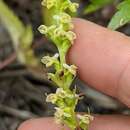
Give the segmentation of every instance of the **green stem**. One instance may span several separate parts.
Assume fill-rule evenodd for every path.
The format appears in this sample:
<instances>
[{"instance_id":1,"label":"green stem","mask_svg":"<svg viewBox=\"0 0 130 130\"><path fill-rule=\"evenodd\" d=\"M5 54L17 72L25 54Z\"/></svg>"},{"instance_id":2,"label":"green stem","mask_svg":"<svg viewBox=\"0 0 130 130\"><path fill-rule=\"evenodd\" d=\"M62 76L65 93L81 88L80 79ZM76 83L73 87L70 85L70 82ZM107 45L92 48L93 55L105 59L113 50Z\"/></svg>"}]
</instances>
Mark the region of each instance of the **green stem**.
<instances>
[{"instance_id":1,"label":"green stem","mask_svg":"<svg viewBox=\"0 0 130 130\"><path fill-rule=\"evenodd\" d=\"M60 42L60 45L59 43L57 47L59 52L60 57L60 61L61 65L66 64L66 55L71 45L69 42L70 41L66 41L62 43L62 46Z\"/></svg>"}]
</instances>

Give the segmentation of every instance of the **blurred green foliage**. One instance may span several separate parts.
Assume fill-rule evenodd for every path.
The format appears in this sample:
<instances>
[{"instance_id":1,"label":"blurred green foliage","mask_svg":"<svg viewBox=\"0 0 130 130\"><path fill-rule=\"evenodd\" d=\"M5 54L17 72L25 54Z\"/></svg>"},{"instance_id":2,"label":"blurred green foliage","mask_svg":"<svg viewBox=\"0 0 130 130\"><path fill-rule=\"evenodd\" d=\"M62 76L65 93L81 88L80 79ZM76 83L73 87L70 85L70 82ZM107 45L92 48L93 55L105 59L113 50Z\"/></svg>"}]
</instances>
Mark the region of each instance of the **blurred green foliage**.
<instances>
[{"instance_id":1,"label":"blurred green foliage","mask_svg":"<svg viewBox=\"0 0 130 130\"><path fill-rule=\"evenodd\" d=\"M117 8L118 10L113 17L110 22L108 26L108 28L113 29L111 30L115 30L124 25L130 22L130 0L126 0L122 2L117 6Z\"/></svg>"},{"instance_id":2,"label":"blurred green foliage","mask_svg":"<svg viewBox=\"0 0 130 130\"><path fill-rule=\"evenodd\" d=\"M0 20L7 30L12 40L14 48L17 54L17 58L22 64L35 66L38 63L36 57L34 55L33 51L31 47L33 39L33 31L31 25L29 25L25 26L22 22L9 7L5 4L3 0L0 0Z\"/></svg>"},{"instance_id":3,"label":"blurred green foliage","mask_svg":"<svg viewBox=\"0 0 130 130\"><path fill-rule=\"evenodd\" d=\"M110 21L110 22L108 26L108 28L113 29L111 30L115 30L126 24L130 22L130 0L122 0L121 3L120 2L117 6L117 11ZM91 0L90 4L85 8L84 13L87 14L91 13L109 4L111 4L115 2L119 2L121 1L113 0Z\"/></svg>"},{"instance_id":4,"label":"blurred green foliage","mask_svg":"<svg viewBox=\"0 0 130 130\"><path fill-rule=\"evenodd\" d=\"M93 12L109 4L113 2L113 0L91 0L91 4L90 4L85 8L84 13L84 14L88 14Z\"/></svg>"}]
</instances>

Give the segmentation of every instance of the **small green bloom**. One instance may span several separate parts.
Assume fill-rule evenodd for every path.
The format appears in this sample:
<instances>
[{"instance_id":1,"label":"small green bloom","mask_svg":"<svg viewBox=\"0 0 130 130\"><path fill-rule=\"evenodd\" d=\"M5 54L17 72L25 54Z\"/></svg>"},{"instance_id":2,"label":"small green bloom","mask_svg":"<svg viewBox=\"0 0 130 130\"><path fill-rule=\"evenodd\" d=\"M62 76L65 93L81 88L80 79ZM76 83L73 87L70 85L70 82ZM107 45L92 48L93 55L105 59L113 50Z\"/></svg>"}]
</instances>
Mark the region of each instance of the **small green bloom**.
<instances>
[{"instance_id":1,"label":"small green bloom","mask_svg":"<svg viewBox=\"0 0 130 130\"><path fill-rule=\"evenodd\" d=\"M67 96L67 92L62 89L64 88L57 88L56 93L56 95L60 98L65 98Z\"/></svg>"},{"instance_id":2,"label":"small green bloom","mask_svg":"<svg viewBox=\"0 0 130 130\"><path fill-rule=\"evenodd\" d=\"M72 45L73 43L76 38L76 34L74 32L70 31L68 31L67 33L66 31L66 35L67 39L71 42Z\"/></svg>"},{"instance_id":3,"label":"small green bloom","mask_svg":"<svg viewBox=\"0 0 130 130\"><path fill-rule=\"evenodd\" d=\"M56 25L52 25L48 27L44 25L41 25L38 29L41 34L48 35L51 37L53 35L55 35L53 33L55 29L56 31Z\"/></svg>"},{"instance_id":4,"label":"small green bloom","mask_svg":"<svg viewBox=\"0 0 130 130\"><path fill-rule=\"evenodd\" d=\"M43 62L41 63L43 63L47 66L45 67L49 67L53 65L54 64L58 64L59 61L58 60L59 54L57 53L52 57L48 56L44 56L41 61Z\"/></svg>"},{"instance_id":5,"label":"small green bloom","mask_svg":"<svg viewBox=\"0 0 130 130\"><path fill-rule=\"evenodd\" d=\"M64 31L62 26L60 26L54 30L54 35L57 39L57 37L61 37L65 35L66 32Z\"/></svg>"},{"instance_id":6,"label":"small green bloom","mask_svg":"<svg viewBox=\"0 0 130 130\"><path fill-rule=\"evenodd\" d=\"M79 4L77 3L73 3L69 0L67 0L62 4L62 8L61 6L62 10L64 10L68 9L72 12L76 12L78 7L79 7Z\"/></svg>"},{"instance_id":7,"label":"small green bloom","mask_svg":"<svg viewBox=\"0 0 130 130\"><path fill-rule=\"evenodd\" d=\"M41 34L45 34L49 31L48 30L47 26L43 25L41 25L38 29Z\"/></svg>"},{"instance_id":8,"label":"small green bloom","mask_svg":"<svg viewBox=\"0 0 130 130\"><path fill-rule=\"evenodd\" d=\"M69 93L62 88L57 88L56 93L57 97L62 98L70 98L71 100L79 96L77 94Z\"/></svg>"},{"instance_id":9,"label":"small green bloom","mask_svg":"<svg viewBox=\"0 0 130 130\"><path fill-rule=\"evenodd\" d=\"M63 67L69 71L69 72L75 76L76 75L77 67L74 65L68 66L70 65L64 64L63 63Z\"/></svg>"},{"instance_id":10,"label":"small green bloom","mask_svg":"<svg viewBox=\"0 0 130 130\"><path fill-rule=\"evenodd\" d=\"M71 116L71 114L65 111L66 109L67 108L63 108L55 107L56 111L55 114L56 122L59 123L63 123L61 122L65 119L63 118L70 118Z\"/></svg>"},{"instance_id":11,"label":"small green bloom","mask_svg":"<svg viewBox=\"0 0 130 130\"><path fill-rule=\"evenodd\" d=\"M55 104L58 99L57 95L55 94L49 94L48 96L47 94L46 102L50 102L54 104Z\"/></svg>"},{"instance_id":12,"label":"small green bloom","mask_svg":"<svg viewBox=\"0 0 130 130\"><path fill-rule=\"evenodd\" d=\"M56 1L58 0L43 0L42 3L42 5L48 8L49 9L56 5Z\"/></svg>"},{"instance_id":13,"label":"small green bloom","mask_svg":"<svg viewBox=\"0 0 130 130\"><path fill-rule=\"evenodd\" d=\"M86 124L84 125L89 124L90 124L90 121L94 119L93 118L92 116L88 114L82 115L78 114L77 117L80 121L79 123L82 124Z\"/></svg>"},{"instance_id":14,"label":"small green bloom","mask_svg":"<svg viewBox=\"0 0 130 130\"><path fill-rule=\"evenodd\" d=\"M75 12L76 12L78 7L79 7L79 4L77 3L71 3L69 7L70 11Z\"/></svg>"},{"instance_id":15,"label":"small green bloom","mask_svg":"<svg viewBox=\"0 0 130 130\"><path fill-rule=\"evenodd\" d=\"M63 109L61 109L57 107L55 107L56 110L55 115L56 123L59 123L57 124L62 123L62 118L64 114L64 113Z\"/></svg>"},{"instance_id":16,"label":"small green bloom","mask_svg":"<svg viewBox=\"0 0 130 130\"><path fill-rule=\"evenodd\" d=\"M67 24L72 22L71 16L66 13L62 12L62 13L55 15L52 17L58 22L56 23L61 23L62 24L67 23Z\"/></svg>"}]
</instances>

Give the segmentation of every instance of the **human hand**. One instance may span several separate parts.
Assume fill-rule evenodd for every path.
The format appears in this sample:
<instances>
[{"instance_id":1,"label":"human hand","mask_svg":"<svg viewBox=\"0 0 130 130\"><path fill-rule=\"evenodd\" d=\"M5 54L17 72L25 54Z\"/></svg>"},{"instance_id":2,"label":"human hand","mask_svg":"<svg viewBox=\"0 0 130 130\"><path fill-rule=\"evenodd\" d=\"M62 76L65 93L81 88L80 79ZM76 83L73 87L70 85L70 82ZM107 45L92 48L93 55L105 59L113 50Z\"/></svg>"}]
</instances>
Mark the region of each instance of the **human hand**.
<instances>
[{"instance_id":1,"label":"human hand","mask_svg":"<svg viewBox=\"0 0 130 130\"><path fill-rule=\"evenodd\" d=\"M79 19L75 19L74 21L75 25L75 31L77 35L77 39L68 54L68 60L72 63L77 65L79 70L78 72L81 79L88 84L92 86L96 89L104 93L113 97L127 105L129 108L130 106L130 78L129 80L130 74L130 38L118 32L112 31L87 21ZM130 118L129 116L117 115L109 116L111 115L96 115L94 119L95 120L91 122L89 130L130 130ZM20 126L18 130L61 130L61 126L56 125L53 119L54 118L43 118L39 119L34 119L27 121Z\"/></svg>"}]
</instances>

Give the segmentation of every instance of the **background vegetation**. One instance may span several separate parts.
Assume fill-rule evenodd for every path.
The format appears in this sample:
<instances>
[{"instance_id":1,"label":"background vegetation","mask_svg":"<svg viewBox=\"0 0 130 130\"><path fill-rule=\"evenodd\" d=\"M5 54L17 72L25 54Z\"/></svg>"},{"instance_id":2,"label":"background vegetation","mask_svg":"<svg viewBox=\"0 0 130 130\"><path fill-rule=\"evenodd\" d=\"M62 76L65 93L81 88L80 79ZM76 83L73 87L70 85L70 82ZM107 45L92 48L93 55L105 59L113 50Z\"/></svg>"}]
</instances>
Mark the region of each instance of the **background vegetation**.
<instances>
[{"instance_id":1,"label":"background vegetation","mask_svg":"<svg viewBox=\"0 0 130 130\"><path fill-rule=\"evenodd\" d=\"M45 38L38 32L37 28L44 22L48 22L49 20L47 16L49 12L42 8L40 0L4 0L4 1L8 7L3 6L0 0L0 130L15 130L20 123L25 120L34 117L44 116L48 116L53 114L53 106L45 103L45 93L50 93L55 91L54 85L47 80L46 75L46 70L39 61L44 55L49 54L53 54L57 51L55 47ZM130 0L125 0L121 1L115 0L75 0L80 3L80 7L77 16L91 21L96 23L100 25L108 27L114 30L118 28L118 30L130 36L130 25L125 23L127 23L130 21ZM85 91L85 97L83 101L78 104L77 111L87 111L88 106L93 113L109 114L116 113L130 114L130 110L126 109L122 104L118 103L109 97L103 95L89 88L88 86L83 84L78 78L75 82L80 85L80 91ZM6 11L7 8L10 11Z\"/></svg>"}]
</instances>

